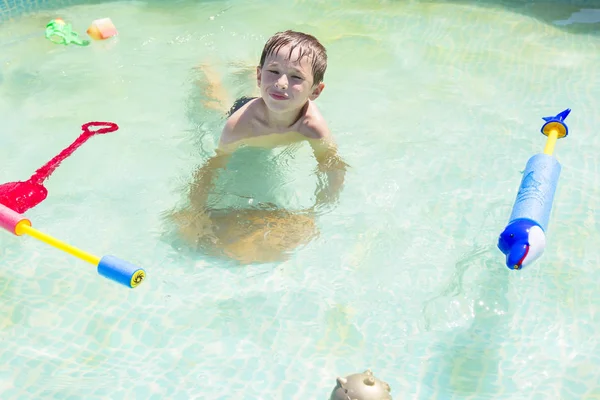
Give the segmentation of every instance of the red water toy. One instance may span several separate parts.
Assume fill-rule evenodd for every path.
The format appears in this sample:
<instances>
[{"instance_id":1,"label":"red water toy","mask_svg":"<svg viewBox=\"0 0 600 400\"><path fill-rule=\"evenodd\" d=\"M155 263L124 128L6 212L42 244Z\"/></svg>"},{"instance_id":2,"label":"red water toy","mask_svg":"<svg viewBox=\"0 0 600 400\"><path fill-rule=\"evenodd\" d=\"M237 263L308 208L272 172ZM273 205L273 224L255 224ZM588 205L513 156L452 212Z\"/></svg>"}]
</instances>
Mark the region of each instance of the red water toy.
<instances>
[{"instance_id":1,"label":"red water toy","mask_svg":"<svg viewBox=\"0 0 600 400\"><path fill-rule=\"evenodd\" d=\"M23 213L41 203L47 197L48 191L42 184L53 172L60 164L64 160L91 137L98 134L104 134L116 131L119 128L117 124L110 122L88 122L82 126L83 133L69 146L63 150L46 164L35 172L29 179L25 181L11 182L0 185L0 203L18 213ZM90 128L99 128L95 130L90 130Z\"/></svg>"}]
</instances>

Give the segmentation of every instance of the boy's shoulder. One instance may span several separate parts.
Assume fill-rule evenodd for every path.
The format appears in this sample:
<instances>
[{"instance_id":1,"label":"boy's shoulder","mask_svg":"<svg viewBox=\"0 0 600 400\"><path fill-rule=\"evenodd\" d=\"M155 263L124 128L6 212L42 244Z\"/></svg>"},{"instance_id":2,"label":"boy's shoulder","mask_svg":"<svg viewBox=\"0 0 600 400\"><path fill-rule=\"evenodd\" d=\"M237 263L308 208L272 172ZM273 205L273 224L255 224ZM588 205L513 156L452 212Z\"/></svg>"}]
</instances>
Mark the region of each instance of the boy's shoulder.
<instances>
[{"instance_id":1,"label":"boy's shoulder","mask_svg":"<svg viewBox=\"0 0 600 400\"><path fill-rule=\"evenodd\" d=\"M220 140L221 145L227 145L249 136L255 131L255 120L258 113L257 104L261 98L256 98L249 101L234 112L228 117L222 132Z\"/></svg>"},{"instance_id":2,"label":"boy's shoulder","mask_svg":"<svg viewBox=\"0 0 600 400\"><path fill-rule=\"evenodd\" d=\"M311 139L325 139L331 135L326 121L318 108L314 102L310 101L303 116L299 120L297 129L299 133Z\"/></svg>"}]
</instances>

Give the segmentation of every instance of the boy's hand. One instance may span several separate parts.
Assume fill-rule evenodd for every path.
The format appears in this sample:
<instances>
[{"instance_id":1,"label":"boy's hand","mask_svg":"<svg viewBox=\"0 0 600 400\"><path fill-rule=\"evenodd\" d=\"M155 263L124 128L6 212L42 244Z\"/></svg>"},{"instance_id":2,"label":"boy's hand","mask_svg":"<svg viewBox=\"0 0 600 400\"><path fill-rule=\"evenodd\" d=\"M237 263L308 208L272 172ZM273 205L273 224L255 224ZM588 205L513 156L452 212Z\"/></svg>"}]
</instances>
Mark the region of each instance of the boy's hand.
<instances>
[{"instance_id":1,"label":"boy's hand","mask_svg":"<svg viewBox=\"0 0 600 400\"><path fill-rule=\"evenodd\" d=\"M344 183L346 170L348 166L341 158L338 154L335 144L330 141L320 140L317 142L313 142L312 145L318 164L319 171L327 175L327 184L321 185L316 194L316 204L331 204L337 202L341 193Z\"/></svg>"},{"instance_id":2,"label":"boy's hand","mask_svg":"<svg viewBox=\"0 0 600 400\"><path fill-rule=\"evenodd\" d=\"M196 171L193 182L190 188L189 197L191 205L196 209L201 209L205 208L210 190L213 183L214 174L217 169L224 169L226 166L229 159L229 154L217 153L218 154L208 159L204 165Z\"/></svg>"}]
</instances>

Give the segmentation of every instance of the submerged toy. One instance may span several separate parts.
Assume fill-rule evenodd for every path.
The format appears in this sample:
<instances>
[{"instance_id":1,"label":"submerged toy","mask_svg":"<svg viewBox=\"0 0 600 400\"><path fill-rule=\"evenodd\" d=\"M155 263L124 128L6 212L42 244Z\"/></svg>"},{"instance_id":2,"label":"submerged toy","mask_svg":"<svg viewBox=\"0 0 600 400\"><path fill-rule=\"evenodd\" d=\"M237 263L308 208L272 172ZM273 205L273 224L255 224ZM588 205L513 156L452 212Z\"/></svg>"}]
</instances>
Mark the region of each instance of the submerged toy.
<instances>
[{"instance_id":1,"label":"submerged toy","mask_svg":"<svg viewBox=\"0 0 600 400\"><path fill-rule=\"evenodd\" d=\"M8 231L17 236L26 234L50 245L56 248L90 263L96 266L99 274L107 278L122 284L131 288L137 287L144 279L146 275L144 270L128 262L113 256L107 255L101 258L94 256L35 229L27 218L5 206L0 204L0 227Z\"/></svg>"},{"instance_id":2,"label":"submerged toy","mask_svg":"<svg viewBox=\"0 0 600 400\"><path fill-rule=\"evenodd\" d=\"M90 41L88 40L81 39L78 34L72 30L71 24L66 24L64 20L58 18L49 22L46 26L45 34L46 38L53 42L53 43L67 45L72 43L81 46L86 46L90 44Z\"/></svg>"},{"instance_id":3,"label":"submerged toy","mask_svg":"<svg viewBox=\"0 0 600 400\"><path fill-rule=\"evenodd\" d=\"M375 378L369 369L364 372L350 375L344 378L338 377L336 386L331 393L330 400L392 400L391 391L390 387L387 383Z\"/></svg>"},{"instance_id":4,"label":"submerged toy","mask_svg":"<svg viewBox=\"0 0 600 400\"><path fill-rule=\"evenodd\" d=\"M47 190L42 184L60 164L63 160L69 156L79 147L94 135L110 133L118 130L118 125L111 122L90 122L81 126L83 133L69 146L60 152L60 153L39 169L26 181L11 182L0 185L0 203L19 213L23 213L39 204L47 197ZM94 131L89 129L93 127L99 128Z\"/></svg>"},{"instance_id":5,"label":"submerged toy","mask_svg":"<svg viewBox=\"0 0 600 400\"><path fill-rule=\"evenodd\" d=\"M103 40L117 35L118 34L117 30L115 26L109 18L104 18L93 21L86 33L92 38L96 40Z\"/></svg>"},{"instance_id":6,"label":"submerged toy","mask_svg":"<svg viewBox=\"0 0 600 400\"><path fill-rule=\"evenodd\" d=\"M557 139L566 137L568 133L568 128L564 121L572 110L566 109L555 116L543 118L545 122L541 129L542 133L548 137L543 153L534 155L528 160L508 224L500 235L498 242L498 247L506 256L506 264L508 268L517 270L532 263L542 255L546 244L546 235L553 201L561 169L561 165L553 155L554 149Z\"/></svg>"}]
</instances>

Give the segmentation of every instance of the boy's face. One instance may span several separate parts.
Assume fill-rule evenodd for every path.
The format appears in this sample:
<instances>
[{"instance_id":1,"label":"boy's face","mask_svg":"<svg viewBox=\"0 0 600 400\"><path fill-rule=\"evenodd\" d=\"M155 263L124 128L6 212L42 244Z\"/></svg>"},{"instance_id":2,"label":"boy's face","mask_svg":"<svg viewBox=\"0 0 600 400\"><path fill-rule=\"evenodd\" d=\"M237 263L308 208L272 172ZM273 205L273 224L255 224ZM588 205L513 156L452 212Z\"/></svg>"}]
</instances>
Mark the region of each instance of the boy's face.
<instances>
[{"instance_id":1,"label":"boy's face","mask_svg":"<svg viewBox=\"0 0 600 400\"><path fill-rule=\"evenodd\" d=\"M282 112L300 109L306 104L307 100L315 100L320 94L324 87L323 83L314 85L313 80L312 67L310 58L305 56L298 60L299 48L295 49L288 59L289 46L284 46L277 53L267 56L262 68L257 67L257 82L261 92L261 95L269 109L276 112Z\"/></svg>"}]
</instances>

